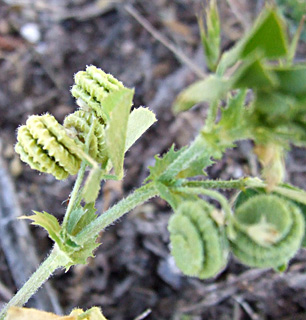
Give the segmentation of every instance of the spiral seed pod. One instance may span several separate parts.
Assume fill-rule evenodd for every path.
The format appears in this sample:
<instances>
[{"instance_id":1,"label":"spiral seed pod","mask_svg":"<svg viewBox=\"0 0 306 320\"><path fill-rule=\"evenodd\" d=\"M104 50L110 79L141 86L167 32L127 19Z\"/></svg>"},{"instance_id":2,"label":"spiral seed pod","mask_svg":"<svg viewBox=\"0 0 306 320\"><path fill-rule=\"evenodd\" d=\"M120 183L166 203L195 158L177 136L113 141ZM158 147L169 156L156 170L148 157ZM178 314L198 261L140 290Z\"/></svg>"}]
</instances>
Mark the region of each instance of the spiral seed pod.
<instances>
[{"instance_id":1,"label":"spiral seed pod","mask_svg":"<svg viewBox=\"0 0 306 320\"><path fill-rule=\"evenodd\" d=\"M77 173L80 167L81 161L77 154L77 150L79 150L81 146L79 143L68 136L64 127L60 125L52 115L47 114L40 116L33 116L29 117L25 125L18 128L17 139L18 141L15 147L15 151L20 155L21 160L29 164L31 168L54 175L59 180L67 178L69 174L73 175Z\"/></svg>"},{"instance_id":2,"label":"spiral seed pod","mask_svg":"<svg viewBox=\"0 0 306 320\"><path fill-rule=\"evenodd\" d=\"M168 227L172 249L171 252L179 269L185 274L191 276L195 276L203 279L215 276L226 265L227 257L227 243L223 228L217 225L210 215L215 208L202 200L195 201L197 202L184 201L178 208L176 213L170 218Z\"/></svg>"},{"instance_id":3,"label":"spiral seed pod","mask_svg":"<svg viewBox=\"0 0 306 320\"><path fill-rule=\"evenodd\" d=\"M239 206L235 213L234 219L231 225L234 231L234 235L229 235L231 248L234 254L240 261L249 266L267 268L277 268L287 263L295 254L300 247L304 235L305 225L304 219L300 210L296 205L291 202L274 195L256 195Z\"/></svg>"},{"instance_id":4,"label":"spiral seed pod","mask_svg":"<svg viewBox=\"0 0 306 320\"><path fill-rule=\"evenodd\" d=\"M106 122L106 117L104 112L102 108L103 102L108 95L112 92L116 91L124 87L122 83L111 75L106 73L100 69L94 66L88 66L85 71L78 72L75 76L75 84L71 90L72 95L77 99L81 99L88 106L96 112L97 116L105 120Z\"/></svg>"},{"instance_id":5,"label":"spiral seed pod","mask_svg":"<svg viewBox=\"0 0 306 320\"><path fill-rule=\"evenodd\" d=\"M94 114L81 110L79 110L67 116L64 121L64 127L74 136L84 145L91 126L94 120ZM108 160L107 151L105 143L105 138L104 125L99 121L95 121L95 127L94 134L92 137L90 142L89 155L99 163L104 163Z\"/></svg>"}]
</instances>

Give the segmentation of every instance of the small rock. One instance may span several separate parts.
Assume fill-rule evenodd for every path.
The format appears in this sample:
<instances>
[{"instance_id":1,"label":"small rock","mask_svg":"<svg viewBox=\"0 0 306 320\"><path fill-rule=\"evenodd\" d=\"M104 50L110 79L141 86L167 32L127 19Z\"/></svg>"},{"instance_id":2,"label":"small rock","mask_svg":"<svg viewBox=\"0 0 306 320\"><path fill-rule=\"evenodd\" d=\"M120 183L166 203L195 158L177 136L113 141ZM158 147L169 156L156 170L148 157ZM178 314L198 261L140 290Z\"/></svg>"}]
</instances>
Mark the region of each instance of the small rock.
<instances>
[{"instance_id":1,"label":"small rock","mask_svg":"<svg viewBox=\"0 0 306 320\"><path fill-rule=\"evenodd\" d=\"M41 35L38 25L34 23L27 23L21 27L20 32L21 35L24 39L33 44L34 44L40 41Z\"/></svg>"}]
</instances>

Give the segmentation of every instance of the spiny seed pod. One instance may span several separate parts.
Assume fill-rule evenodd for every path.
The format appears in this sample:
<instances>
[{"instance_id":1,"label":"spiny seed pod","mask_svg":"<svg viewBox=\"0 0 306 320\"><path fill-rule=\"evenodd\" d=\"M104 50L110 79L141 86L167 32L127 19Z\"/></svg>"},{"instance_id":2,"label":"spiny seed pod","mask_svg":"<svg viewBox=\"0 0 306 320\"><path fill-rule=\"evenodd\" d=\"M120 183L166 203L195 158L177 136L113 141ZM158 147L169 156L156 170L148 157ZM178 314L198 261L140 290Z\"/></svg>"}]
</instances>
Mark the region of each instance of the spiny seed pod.
<instances>
[{"instance_id":1,"label":"spiny seed pod","mask_svg":"<svg viewBox=\"0 0 306 320\"><path fill-rule=\"evenodd\" d=\"M64 126L72 137L76 138L84 145L86 141L86 138L90 130L90 128L93 123L95 117L93 113L86 112L86 111L79 110L69 115L64 119ZM108 159L106 147L105 143L105 139L104 124L97 120L95 123L95 129L90 142L89 155L99 163L105 163Z\"/></svg>"},{"instance_id":2,"label":"spiny seed pod","mask_svg":"<svg viewBox=\"0 0 306 320\"><path fill-rule=\"evenodd\" d=\"M304 219L300 210L296 205L291 202L274 195L256 195L245 202L238 207L228 230L232 230L229 234L231 248L234 254L240 261L249 266L267 268L277 268L287 263L295 254L300 247L304 235L305 225Z\"/></svg>"},{"instance_id":3,"label":"spiny seed pod","mask_svg":"<svg viewBox=\"0 0 306 320\"><path fill-rule=\"evenodd\" d=\"M40 116L35 115L28 118L26 125L19 127L17 135L18 142L15 146L15 151L20 155L21 160L29 164L31 168L54 175L59 180L67 178L69 174L73 175L77 173L80 167L81 161L77 154L77 150L82 147L78 142L68 136L64 127L60 125L52 115L47 114Z\"/></svg>"},{"instance_id":4,"label":"spiny seed pod","mask_svg":"<svg viewBox=\"0 0 306 320\"><path fill-rule=\"evenodd\" d=\"M171 252L179 269L186 275L193 276L203 279L215 276L219 272L223 269L226 264L228 251L226 238L222 226L218 226L212 218L214 208L203 200L199 200L194 202L188 201L184 201L178 208L174 215L170 218L168 228L170 234L171 248Z\"/></svg>"},{"instance_id":5,"label":"spiny seed pod","mask_svg":"<svg viewBox=\"0 0 306 320\"><path fill-rule=\"evenodd\" d=\"M118 90L124 87L122 83L111 75L106 73L100 69L94 66L88 66L85 71L81 71L75 74L75 84L71 90L72 95L77 99L81 99L86 105L95 111L96 115L106 121L106 117L104 112L102 108L103 102L110 93Z\"/></svg>"}]
</instances>

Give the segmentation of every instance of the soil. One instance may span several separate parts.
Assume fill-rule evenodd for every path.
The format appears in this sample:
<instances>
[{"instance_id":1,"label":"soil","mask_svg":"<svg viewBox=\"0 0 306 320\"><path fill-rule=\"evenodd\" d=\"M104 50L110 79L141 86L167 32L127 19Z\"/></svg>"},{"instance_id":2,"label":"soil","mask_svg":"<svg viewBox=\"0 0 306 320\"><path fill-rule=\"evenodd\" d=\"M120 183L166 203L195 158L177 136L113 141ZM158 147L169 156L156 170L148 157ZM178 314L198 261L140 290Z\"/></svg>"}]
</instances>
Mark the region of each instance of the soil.
<instances>
[{"instance_id":1,"label":"soil","mask_svg":"<svg viewBox=\"0 0 306 320\"><path fill-rule=\"evenodd\" d=\"M63 216L75 177L62 181L34 171L20 161L13 150L16 129L32 114L52 113L60 122L77 107L69 92L75 73L92 64L112 74L127 86L135 88L134 106L149 106L157 115L158 121L128 152L125 162L125 179L121 182L106 182L96 207L101 212L141 185L148 172L147 166L154 164L154 155L165 153L174 142L177 148L189 143L205 121L206 105L198 106L187 112L177 115L172 114L171 106L177 94L189 84L197 79L197 75L177 57L178 50L182 51L198 69L207 72L199 37L197 18L203 7L202 0L163 0L107 1L67 0L33 1L0 0L0 122L1 154L6 168L15 185L17 198L23 214L28 215L34 210L51 212L60 220ZM301 251L291 262L286 273L246 268L233 258L225 269L214 279L202 281L182 275L175 266L169 251L169 239L167 224L172 209L162 200L155 199L139 207L103 232L101 245L87 266L75 266L66 273L58 271L50 281L51 287L40 290L52 290L55 301L43 308L50 311L60 310L67 315L75 306L87 309L94 305L101 306L106 317L111 320L134 319L148 309L152 312L145 319L210 319L215 320L236 319L306 319L306 251ZM263 1L231 0L229 5L224 1L219 1L222 21L222 50L230 48L259 13ZM258 174L259 166L252 152L252 142L244 141L226 153L225 157L208 170L209 178L229 179ZM293 147L287 157L287 181L306 189L305 149ZM0 250L0 303L5 303L18 286L4 251ZM40 261L44 259L52 245L44 230L30 226L30 232ZM136 12L155 28L158 33L177 48L174 53L149 33L132 15ZM302 43L297 58L305 59L306 45ZM36 302L30 301L29 306L37 306Z\"/></svg>"}]
</instances>

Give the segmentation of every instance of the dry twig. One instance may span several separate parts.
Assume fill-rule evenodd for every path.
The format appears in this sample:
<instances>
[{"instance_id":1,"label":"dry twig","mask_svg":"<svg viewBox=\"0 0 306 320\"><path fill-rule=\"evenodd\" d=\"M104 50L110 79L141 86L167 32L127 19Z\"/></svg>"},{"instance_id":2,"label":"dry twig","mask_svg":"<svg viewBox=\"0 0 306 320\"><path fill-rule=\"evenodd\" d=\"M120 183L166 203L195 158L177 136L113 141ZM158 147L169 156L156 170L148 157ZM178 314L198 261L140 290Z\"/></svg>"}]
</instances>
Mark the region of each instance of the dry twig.
<instances>
[{"instance_id":1,"label":"dry twig","mask_svg":"<svg viewBox=\"0 0 306 320\"><path fill-rule=\"evenodd\" d=\"M195 65L193 61L184 54L180 49L175 46L164 36L157 30L142 16L140 14L135 8L130 5L126 5L125 4L124 9L140 23L154 38L160 42L172 52L173 52L179 61L187 66L200 78L204 78L206 77L206 73L199 68L199 66Z\"/></svg>"}]
</instances>

